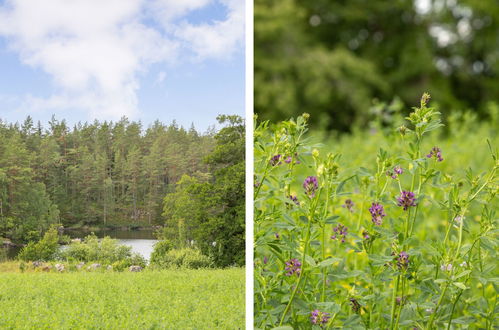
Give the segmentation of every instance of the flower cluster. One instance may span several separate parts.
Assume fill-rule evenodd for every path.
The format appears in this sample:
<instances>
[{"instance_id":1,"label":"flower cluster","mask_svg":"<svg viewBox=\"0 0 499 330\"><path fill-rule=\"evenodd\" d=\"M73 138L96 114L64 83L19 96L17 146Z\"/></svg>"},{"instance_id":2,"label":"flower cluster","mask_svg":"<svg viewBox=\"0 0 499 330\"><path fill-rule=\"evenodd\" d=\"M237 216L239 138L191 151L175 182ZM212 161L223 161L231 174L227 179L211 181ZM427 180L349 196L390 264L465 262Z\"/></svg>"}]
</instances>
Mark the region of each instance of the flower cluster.
<instances>
[{"instance_id":1,"label":"flower cluster","mask_svg":"<svg viewBox=\"0 0 499 330\"><path fill-rule=\"evenodd\" d=\"M368 231L367 230L363 230L362 235L365 240L369 240L371 237Z\"/></svg>"},{"instance_id":2,"label":"flower cluster","mask_svg":"<svg viewBox=\"0 0 499 330\"><path fill-rule=\"evenodd\" d=\"M270 159L270 164L273 166L281 165L282 164L281 160L282 156L279 154L275 155Z\"/></svg>"},{"instance_id":3,"label":"flower cluster","mask_svg":"<svg viewBox=\"0 0 499 330\"><path fill-rule=\"evenodd\" d=\"M452 271L453 267L454 266L450 263L446 264L442 264L441 266L441 270L444 271L448 271L448 272Z\"/></svg>"},{"instance_id":4,"label":"flower cluster","mask_svg":"<svg viewBox=\"0 0 499 330\"><path fill-rule=\"evenodd\" d=\"M348 209L348 211L352 212L353 214L353 208L355 204L354 203L351 199L346 199L345 202L346 203L342 205L342 207Z\"/></svg>"},{"instance_id":5,"label":"flower cluster","mask_svg":"<svg viewBox=\"0 0 499 330\"><path fill-rule=\"evenodd\" d=\"M334 234L331 237L331 239L341 239L341 242L344 243L345 241L346 236L348 233L348 228L345 226L341 224L338 224L333 230Z\"/></svg>"},{"instance_id":6,"label":"flower cluster","mask_svg":"<svg viewBox=\"0 0 499 330\"><path fill-rule=\"evenodd\" d=\"M441 153L441 149L435 146L430 150L429 154L426 155L427 158L430 158L435 157L439 162L443 161L442 155Z\"/></svg>"},{"instance_id":7,"label":"flower cluster","mask_svg":"<svg viewBox=\"0 0 499 330\"><path fill-rule=\"evenodd\" d=\"M382 223L382 218L386 216L386 214L384 210L384 208L381 204L373 202L371 207L369 209L369 213L370 211L372 217L372 221L375 225L380 226Z\"/></svg>"},{"instance_id":8,"label":"flower cluster","mask_svg":"<svg viewBox=\"0 0 499 330\"><path fill-rule=\"evenodd\" d=\"M387 170L386 175L391 177L393 179L397 179L399 175L401 175L403 173L403 169L399 166L398 165L393 168L393 171L388 171Z\"/></svg>"},{"instance_id":9,"label":"flower cluster","mask_svg":"<svg viewBox=\"0 0 499 330\"><path fill-rule=\"evenodd\" d=\"M351 298L349 299L352 307L352 311L355 313L359 313L361 308L361 306L359 302L354 298Z\"/></svg>"},{"instance_id":10,"label":"flower cluster","mask_svg":"<svg viewBox=\"0 0 499 330\"><path fill-rule=\"evenodd\" d=\"M401 251L397 256L396 258L397 266L399 270L406 270L409 264L409 256L405 251Z\"/></svg>"},{"instance_id":11,"label":"flower cluster","mask_svg":"<svg viewBox=\"0 0 499 330\"><path fill-rule=\"evenodd\" d=\"M297 196L293 195L289 195L288 197L290 200L294 202L294 204L298 205L299 206L300 204L297 198Z\"/></svg>"},{"instance_id":12,"label":"flower cluster","mask_svg":"<svg viewBox=\"0 0 499 330\"><path fill-rule=\"evenodd\" d=\"M322 325L320 326L327 324L330 318L329 313L319 311L318 309L315 310L311 312L311 317L310 317L312 324L317 325Z\"/></svg>"},{"instance_id":13,"label":"flower cluster","mask_svg":"<svg viewBox=\"0 0 499 330\"><path fill-rule=\"evenodd\" d=\"M284 159L285 163L290 164L293 160L293 156L287 156L285 160ZM294 155L295 160L296 159L293 164L300 164L300 161L298 159L298 155L296 152Z\"/></svg>"},{"instance_id":14,"label":"flower cluster","mask_svg":"<svg viewBox=\"0 0 499 330\"><path fill-rule=\"evenodd\" d=\"M403 206L404 211L406 211L409 207L414 206L416 206L416 199L414 193L409 191L402 191L400 196L397 199L397 205L399 206Z\"/></svg>"},{"instance_id":15,"label":"flower cluster","mask_svg":"<svg viewBox=\"0 0 499 330\"><path fill-rule=\"evenodd\" d=\"M307 195L311 198L315 196L315 193L318 188L318 184L317 177L313 176L310 176L306 178L303 184L303 188L304 188Z\"/></svg>"},{"instance_id":16,"label":"flower cluster","mask_svg":"<svg viewBox=\"0 0 499 330\"><path fill-rule=\"evenodd\" d=\"M286 276L292 276L293 274L300 275L301 271L301 262L295 258L292 259L286 262L286 266L285 270L287 271Z\"/></svg>"}]
</instances>

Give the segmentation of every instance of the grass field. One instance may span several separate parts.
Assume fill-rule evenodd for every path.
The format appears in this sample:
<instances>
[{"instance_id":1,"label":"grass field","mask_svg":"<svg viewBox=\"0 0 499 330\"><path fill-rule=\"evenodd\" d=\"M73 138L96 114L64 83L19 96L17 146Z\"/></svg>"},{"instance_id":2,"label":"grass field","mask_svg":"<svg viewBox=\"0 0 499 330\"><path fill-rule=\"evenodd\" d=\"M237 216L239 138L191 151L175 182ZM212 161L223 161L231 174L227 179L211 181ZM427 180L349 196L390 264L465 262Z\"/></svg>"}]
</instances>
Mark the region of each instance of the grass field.
<instances>
[{"instance_id":1,"label":"grass field","mask_svg":"<svg viewBox=\"0 0 499 330\"><path fill-rule=\"evenodd\" d=\"M0 329L175 329L242 329L244 325L244 268L221 270L186 270L146 271L139 273L122 272L96 273L91 272L69 273L16 273L6 272L0 273Z\"/></svg>"}]
</instances>

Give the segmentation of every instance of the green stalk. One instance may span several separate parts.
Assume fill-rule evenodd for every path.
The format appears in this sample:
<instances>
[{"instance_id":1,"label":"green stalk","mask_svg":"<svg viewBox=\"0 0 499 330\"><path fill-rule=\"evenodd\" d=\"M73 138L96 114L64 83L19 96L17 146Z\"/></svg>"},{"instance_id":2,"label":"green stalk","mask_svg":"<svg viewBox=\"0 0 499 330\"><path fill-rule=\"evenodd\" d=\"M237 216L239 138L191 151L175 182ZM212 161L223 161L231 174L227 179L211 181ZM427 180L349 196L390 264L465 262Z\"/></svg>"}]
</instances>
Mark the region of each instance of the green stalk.
<instances>
[{"instance_id":1,"label":"green stalk","mask_svg":"<svg viewBox=\"0 0 499 330\"><path fill-rule=\"evenodd\" d=\"M302 279L303 275L305 272L305 258L308 248L310 236L311 228L311 221L309 218L309 222L307 227L307 231L304 250L302 256L302 271L301 271L294 289L292 293L289 301L284 311L280 321L279 326L282 326L282 324L287 314L298 289Z\"/></svg>"},{"instance_id":2,"label":"green stalk","mask_svg":"<svg viewBox=\"0 0 499 330\"><path fill-rule=\"evenodd\" d=\"M445 294L449 285L449 282L447 282L446 286L445 286L443 291L442 291L436 306L434 311L432 314L428 323L427 329L432 329L432 325L435 317L442 302Z\"/></svg>"},{"instance_id":3,"label":"green stalk","mask_svg":"<svg viewBox=\"0 0 499 330\"><path fill-rule=\"evenodd\" d=\"M397 274L397 279L396 284L393 291L392 299L391 318L390 325L390 329L394 329L394 324L395 315L396 299L396 295L397 295L400 278L400 273L398 276Z\"/></svg>"},{"instance_id":4,"label":"green stalk","mask_svg":"<svg viewBox=\"0 0 499 330\"><path fill-rule=\"evenodd\" d=\"M306 262L305 258L307 254L308 250L311 232L311 226L315 212L316 207L319 200L322 189L319 189L318 193L317 198L311 208L309 219L307 227L307 231L305 240L305 244L301 259L302 265L302 269L298 278L295 288L294 288L289 301L283 313L282 317L278 326L282 326L282 324L291 306L293 300L295 296L304 275Z\"/></svg>"}]
</instances>

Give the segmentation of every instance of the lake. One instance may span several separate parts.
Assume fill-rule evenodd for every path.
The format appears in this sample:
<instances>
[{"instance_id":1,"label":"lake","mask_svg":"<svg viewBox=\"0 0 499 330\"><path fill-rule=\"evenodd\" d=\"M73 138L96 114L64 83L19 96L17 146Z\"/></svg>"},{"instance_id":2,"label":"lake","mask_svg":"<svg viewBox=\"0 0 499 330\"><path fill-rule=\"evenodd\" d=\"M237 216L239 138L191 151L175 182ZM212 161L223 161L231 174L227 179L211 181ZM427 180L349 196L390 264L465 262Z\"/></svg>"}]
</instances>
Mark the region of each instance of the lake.
<instances>
[{"instance_id":1,"label":"lake","mask_svg":"<svg viewBox=\"0 0 499 330\"><path fill-rule=\"evenodd\" d=\"M153 234L153 230L101 230L94 232L97 237L102 238L106 236L117 239L120 244L127 245L132 247L132 251L141 254L148 261L153 250L153 245L158 241ZM10 259L14 259L20 251L21 247L13 247L5 249L0 248L0 261L5 258ZM63 233L73 238L83 238L90 234L90 231L71 230L67 230Z\"/></svg>"}]
</instances>

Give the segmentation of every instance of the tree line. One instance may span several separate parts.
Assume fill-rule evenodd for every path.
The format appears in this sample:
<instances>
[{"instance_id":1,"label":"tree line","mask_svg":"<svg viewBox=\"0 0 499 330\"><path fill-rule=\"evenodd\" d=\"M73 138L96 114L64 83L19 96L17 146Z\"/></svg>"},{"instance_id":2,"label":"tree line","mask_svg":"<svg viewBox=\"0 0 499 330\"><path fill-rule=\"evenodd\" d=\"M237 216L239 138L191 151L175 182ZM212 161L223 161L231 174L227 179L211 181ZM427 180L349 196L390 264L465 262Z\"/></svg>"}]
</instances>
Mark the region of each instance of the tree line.
<instances>
[{"instance_id":1,"label":"tree line","mask_svg":"<svg viewBox=\"0 0 499 330\"><path fill-rule=\"evenodd\" d=\"M182 214L182 220L189 228L198 227L204 222L210 222L211 229L203 228L204 236L188 232L182 236L186 241L200 240L217 241L213 231L223 229L225 221L235 235L243 234L244 209L244 122L239 116L219 116L219 122L226 126L218 132L213 128L202 134L193 127L187 130L173 122L169 126L157 121L145 129L141 123L123 118L117 122L107 122L79 123L70 128L66 121L52 117L46 128L29 117L21 124L0 121L0 237L7 237L19 241L37 240L52 223L60 223L66 227L99 226L137 226L164 225L167 218L166 228L178 228L179 211L169 204L163 211L163 199L186 186L185 181L192 180L210 187L212 191L206 197L217 201L206 210L189 209L193 216L186 213Z\"/></svg>"}]
</instances>

